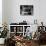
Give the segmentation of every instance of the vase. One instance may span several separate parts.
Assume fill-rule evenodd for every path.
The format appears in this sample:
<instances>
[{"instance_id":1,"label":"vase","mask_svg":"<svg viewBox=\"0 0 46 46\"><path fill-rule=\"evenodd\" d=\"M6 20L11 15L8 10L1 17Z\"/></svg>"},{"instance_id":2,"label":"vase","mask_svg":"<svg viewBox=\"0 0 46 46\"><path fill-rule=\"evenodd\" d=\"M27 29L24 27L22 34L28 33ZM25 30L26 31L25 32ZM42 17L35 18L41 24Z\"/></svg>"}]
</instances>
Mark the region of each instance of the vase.
<instances>
[{"instance_id":1,"label":"vase","mask_svg":"<svg viewBox=\"0 0 46 46\"><path fill-rule=\"evenodd\" d=\"M0 44L4 44L5 38L0 38Z\"/></svg>"}]
</instances>

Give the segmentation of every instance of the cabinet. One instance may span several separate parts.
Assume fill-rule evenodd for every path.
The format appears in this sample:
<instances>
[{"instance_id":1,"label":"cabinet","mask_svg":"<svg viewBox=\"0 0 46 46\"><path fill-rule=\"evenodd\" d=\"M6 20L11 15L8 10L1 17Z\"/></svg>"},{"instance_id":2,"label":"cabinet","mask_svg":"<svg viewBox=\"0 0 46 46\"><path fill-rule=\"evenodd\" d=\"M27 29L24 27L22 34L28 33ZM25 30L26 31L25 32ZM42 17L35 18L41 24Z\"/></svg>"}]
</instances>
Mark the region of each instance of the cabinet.
<instances>
[{"instance_id":1,"label":"cabinet","mask_svg":"<svg viewBox=\"0 0 46 46\"><path fill-rule=\"evenodd\" d=\"M9 25L10 32L10 36L13 35L19 35L22 34L20 35L25 36L26 32L26 28L32 26L30 25Z\"/></svg>"}]
</instances>

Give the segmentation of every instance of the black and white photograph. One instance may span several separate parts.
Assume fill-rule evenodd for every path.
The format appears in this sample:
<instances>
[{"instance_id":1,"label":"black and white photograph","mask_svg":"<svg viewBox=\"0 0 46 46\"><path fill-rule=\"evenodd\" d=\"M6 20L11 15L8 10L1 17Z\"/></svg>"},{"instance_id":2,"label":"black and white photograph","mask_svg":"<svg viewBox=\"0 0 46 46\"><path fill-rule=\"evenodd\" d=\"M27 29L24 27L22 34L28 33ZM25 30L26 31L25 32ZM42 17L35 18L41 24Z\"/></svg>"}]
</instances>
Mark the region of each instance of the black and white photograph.
<instances>
[{"instance_id":1,"label":"black and white photograph","mask_svg":"<svg viewBox=\"0 0 46 46\"><path fill-rule=\"evenodd\" d=\"M20 15L33 15L33 5L20 5Z\"/></svg>"}]
</instances>

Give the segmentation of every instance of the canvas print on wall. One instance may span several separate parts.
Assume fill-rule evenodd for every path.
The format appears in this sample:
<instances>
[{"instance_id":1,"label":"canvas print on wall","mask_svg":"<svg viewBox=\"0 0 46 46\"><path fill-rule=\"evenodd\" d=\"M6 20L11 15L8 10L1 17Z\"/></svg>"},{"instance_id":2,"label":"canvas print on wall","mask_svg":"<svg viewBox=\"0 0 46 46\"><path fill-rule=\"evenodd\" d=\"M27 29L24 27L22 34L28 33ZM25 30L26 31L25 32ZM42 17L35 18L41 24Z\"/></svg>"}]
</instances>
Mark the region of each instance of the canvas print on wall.
<instances>
[{"instance_id":1,"label":"canvas print on wall","mask_svg":"<svg viewBox=\"0 0 46 46\"><path fill-rule=\"evenodd\" d=\"M20 15L33 15L33 5L20 5Z\"/></svg>"}]
</instances>

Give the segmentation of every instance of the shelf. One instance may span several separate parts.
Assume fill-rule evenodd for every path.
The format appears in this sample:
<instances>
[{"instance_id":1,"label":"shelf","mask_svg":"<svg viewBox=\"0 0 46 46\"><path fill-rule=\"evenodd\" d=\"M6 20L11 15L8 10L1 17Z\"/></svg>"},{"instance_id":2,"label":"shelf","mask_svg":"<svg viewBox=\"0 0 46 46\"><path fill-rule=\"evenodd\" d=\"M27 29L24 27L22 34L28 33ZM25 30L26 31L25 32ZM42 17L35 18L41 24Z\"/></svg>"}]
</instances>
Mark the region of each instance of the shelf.
<instances>
[{"instance_id":1,"label":"shelf","mask_svg":"<svg viewBox=\"0 0 46 46\"><path fill-rule=\"evenodd\" d=\"M14 32L9 32L12 33L16 33Z\"/></svg>"},{"instance_id":2,"label":"shelf","mask_svg":"<svg viewBox=\"0 0 46 46\"><path fill-rule=\"evenodd\" d=\"M39 25L37 24L29 24L31 25L27 24L29 25L8 25L11 26L28 26L35 25Z\"/></svg>"},{"instance_id":3,"label":"shelf","mask_svg":"<svg viewBox=\"0 0 46 46\"><path fill-rule=\"evenodd\" d=\"M15 32L18 33L24 33L22 32ZM16 33L14 32L9 32L12 33Z\"/></svg>"},{"instance_id":4,"label":"shelf","mask_svg":"<svg viewBox=\"0 0 46 46\"><path fill-rule=\"evenodd\" d=\"M26 32L26 28L32 26L30 25L9 25L10 29L10 33L14 33L12 34L16 33L18 35L22 34L22 36L25 36ZM15 30L16 32L13 31ZM12 30L13 32L11 32Z\"/></svg>"},{"instance_id":5,"label":"shelf","mask_svg":"<svg viewBox=\"0 0 46 46\"><path fill-rule=\"evenodd\" d=\"M15 32L18 33L24 33L22 32Z\"/></svg>"}]
</instances>

